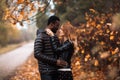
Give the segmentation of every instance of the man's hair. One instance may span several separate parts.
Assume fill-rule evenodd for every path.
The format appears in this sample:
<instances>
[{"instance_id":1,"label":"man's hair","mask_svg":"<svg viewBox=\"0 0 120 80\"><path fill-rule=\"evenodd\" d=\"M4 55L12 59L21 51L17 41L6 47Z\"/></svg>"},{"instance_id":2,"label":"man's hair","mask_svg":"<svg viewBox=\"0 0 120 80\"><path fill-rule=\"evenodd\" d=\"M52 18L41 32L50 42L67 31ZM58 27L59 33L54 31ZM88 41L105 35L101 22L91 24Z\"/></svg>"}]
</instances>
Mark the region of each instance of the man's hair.
<instances>
[{"instance_id":1,"label":"man's hair","mask_svg":"<svg viewBox=\"0 0 120 80\"><path fill-rule=\"evenodd\" d=\"M50 25L48 24L53 23L57 21L61 21L60 20L57 16L54 15L49 17L47 25Z\"/></svg>"}]
</instances>

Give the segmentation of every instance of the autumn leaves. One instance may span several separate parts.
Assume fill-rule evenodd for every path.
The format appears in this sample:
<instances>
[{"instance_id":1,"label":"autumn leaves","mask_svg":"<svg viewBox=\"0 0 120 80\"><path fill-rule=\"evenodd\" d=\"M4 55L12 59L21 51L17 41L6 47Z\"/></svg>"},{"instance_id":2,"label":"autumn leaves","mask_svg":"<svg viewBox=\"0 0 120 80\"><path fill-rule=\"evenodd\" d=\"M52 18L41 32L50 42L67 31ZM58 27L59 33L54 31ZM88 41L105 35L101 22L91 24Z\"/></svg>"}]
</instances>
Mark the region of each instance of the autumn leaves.
<instances>
[{"instance_id":1,"label":"autumn leaves","mask_svg":"<svg viewBox=\"0 0 120 80\"><path fill-rule=\"evenodd\" d=\"M6 8L4 17L3 18L3 19L8 21L13 24L20 23L21 27L22 26L24 21L27 21L29 23L34 20L35 21L37 14L37 12L41 13L45 11L46 8L49 4L49 0L45 2L44 1L40 1L39 0L37 1L36 1L32 0L34 1L28 0L11 0L7 2L8 5L6 6L10 6Z\"/></svg>"}]
</instances>

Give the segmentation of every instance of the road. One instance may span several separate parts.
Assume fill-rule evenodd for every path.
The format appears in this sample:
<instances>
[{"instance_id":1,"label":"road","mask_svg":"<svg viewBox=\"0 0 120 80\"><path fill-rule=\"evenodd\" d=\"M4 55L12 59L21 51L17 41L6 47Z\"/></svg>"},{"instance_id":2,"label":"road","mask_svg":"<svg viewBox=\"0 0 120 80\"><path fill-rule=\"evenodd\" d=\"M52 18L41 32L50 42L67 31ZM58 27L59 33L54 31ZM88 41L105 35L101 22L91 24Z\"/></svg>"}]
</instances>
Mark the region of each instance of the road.
<instances>
[{"instance_id":1,"label":"road","mask_svg":"<svg viewBox=\"0 0 120 80\"><path fill-rule=\"evenodd\" d=\"M17 67L24 63L33 52L33 48L34 44L35 43L32 42L28 43L14 50L1 55L0 56L0 80L4 80L2 79L7 76L13 72Z\"/></svg>"}]
</instances>

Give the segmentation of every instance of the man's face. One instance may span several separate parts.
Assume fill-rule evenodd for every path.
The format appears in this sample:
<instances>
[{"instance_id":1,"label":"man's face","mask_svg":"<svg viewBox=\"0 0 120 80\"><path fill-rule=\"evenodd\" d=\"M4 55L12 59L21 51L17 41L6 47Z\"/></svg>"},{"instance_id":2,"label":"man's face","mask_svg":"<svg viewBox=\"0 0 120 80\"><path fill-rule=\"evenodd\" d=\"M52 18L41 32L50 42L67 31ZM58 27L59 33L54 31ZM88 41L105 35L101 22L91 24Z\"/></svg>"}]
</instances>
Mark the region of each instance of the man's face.
<instances>
[{"instance_id":1,"label":"man's face","mask_svg":"<svg viewBox=\"0 0 120 80\"><path fill-rule=\"evenodd\" d=\"M57 22L53 23L53 28L51 29L55 34L59 28L60 24L60 21L55 21Z\"/></svg>"}]
</instances>

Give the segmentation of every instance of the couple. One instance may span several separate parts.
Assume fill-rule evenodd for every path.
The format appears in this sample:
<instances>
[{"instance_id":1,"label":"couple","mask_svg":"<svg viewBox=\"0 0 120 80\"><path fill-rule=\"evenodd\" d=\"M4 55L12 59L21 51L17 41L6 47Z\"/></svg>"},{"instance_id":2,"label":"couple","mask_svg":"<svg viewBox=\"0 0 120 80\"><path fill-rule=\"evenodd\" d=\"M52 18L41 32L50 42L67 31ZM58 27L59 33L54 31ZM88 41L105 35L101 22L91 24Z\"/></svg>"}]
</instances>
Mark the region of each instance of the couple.
<instances>
[{"instance_id":1,"label":"couple","mask_svg":"<svg viewBox=\"0 0 120 80\"><path fill-rule=\"evenodd\" d=\"M57 36L55 35L57 31L59 28L60 23L60 19L56 16L52 16L48 19L47 28L43 31L38 30L37 33L37 37L34 44L34 55L35 57L38 61L39 69L41 80L73 80L72 75L71 69L69 68L71 68L70 63L71 65L71 58L74 51L73 43L71 41L67 40L63 42L60 42Z\"/></svg>"}]
</instances>

